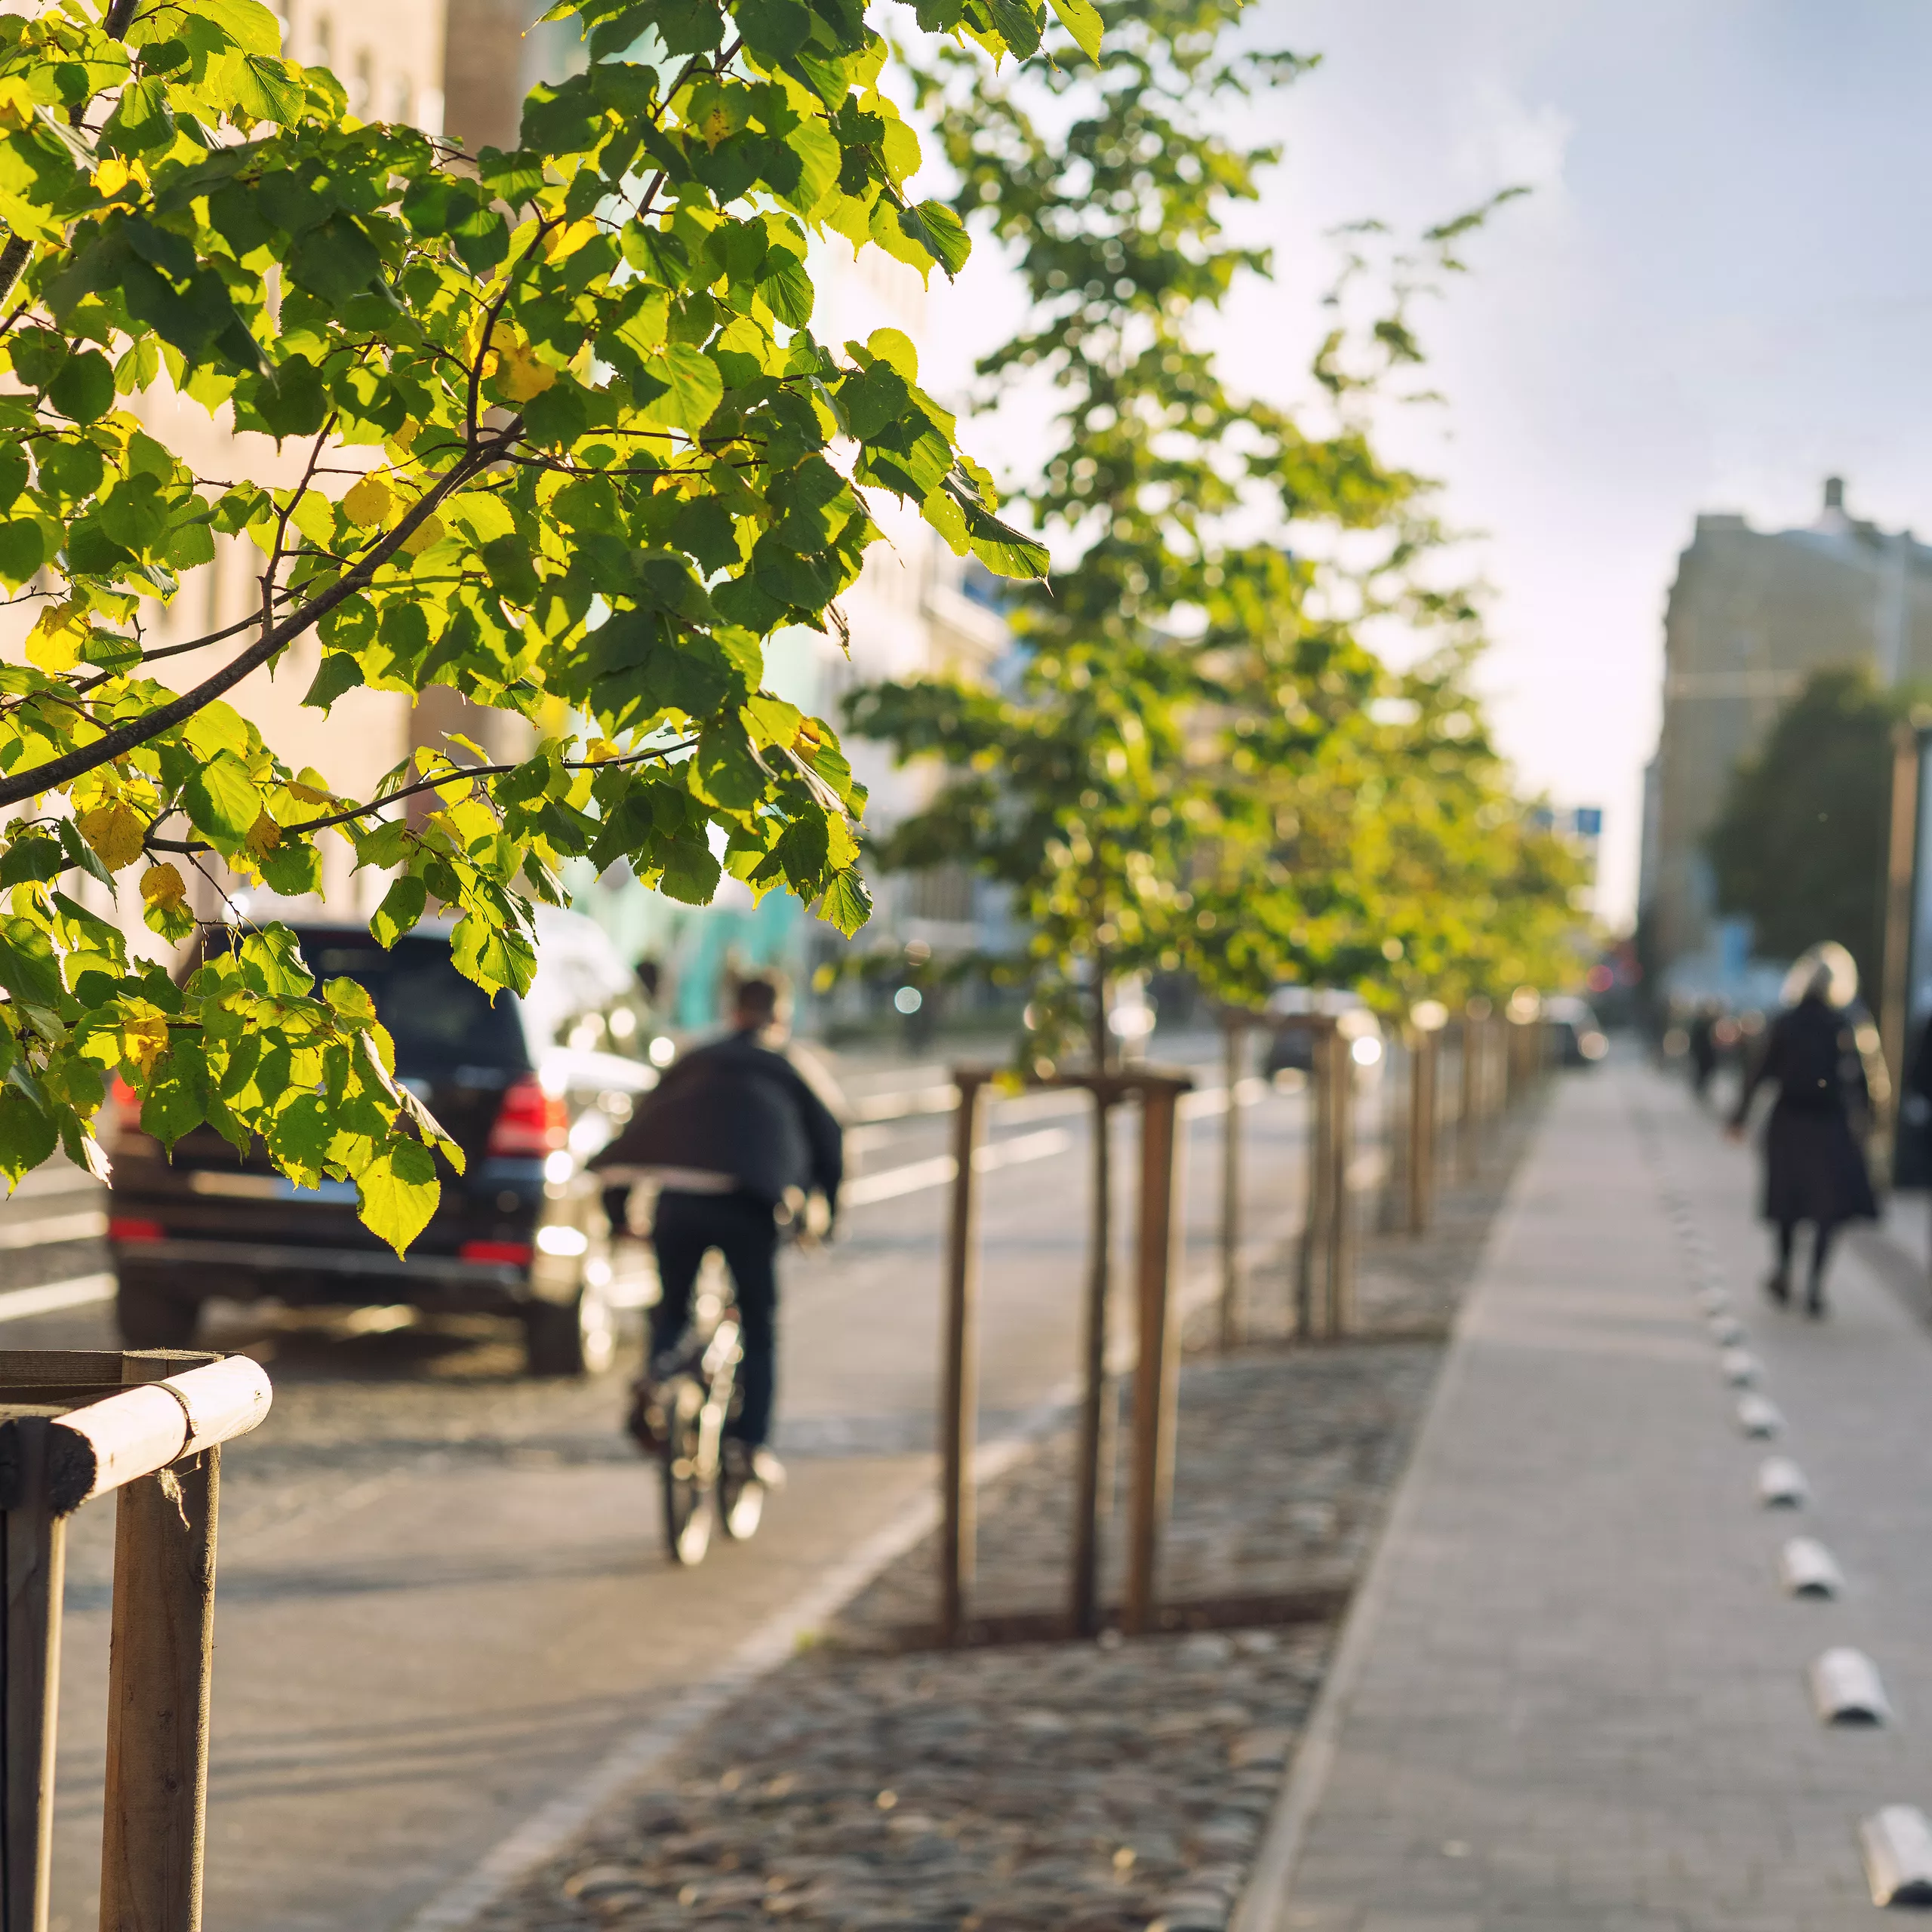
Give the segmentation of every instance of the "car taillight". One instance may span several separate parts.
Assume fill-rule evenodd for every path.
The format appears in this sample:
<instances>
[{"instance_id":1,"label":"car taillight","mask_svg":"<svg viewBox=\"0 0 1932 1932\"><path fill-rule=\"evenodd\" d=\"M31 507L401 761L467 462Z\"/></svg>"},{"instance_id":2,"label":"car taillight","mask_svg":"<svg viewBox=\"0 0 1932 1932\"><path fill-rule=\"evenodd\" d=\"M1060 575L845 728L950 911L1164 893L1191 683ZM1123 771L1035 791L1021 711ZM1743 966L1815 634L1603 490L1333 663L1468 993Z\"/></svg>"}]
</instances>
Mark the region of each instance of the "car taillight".
<instances>
[{"instance_id":1,"label":"car taillight","mask_svg":"<svg viewBox=\"0 0 1932 1932\"><path fill-rule=\"evenodd\" d=\"M459 1259L470 1263L528 1266L532 1257L532 1247L530 1243L506 1241L481 1240L463 1243L459 1250Z\"/></svg>"},{"instance_id":2,"label":"car taillight","mask_svg":"<svg viewBox=\"0 0 1932 1932\"><path fill-rule=\"evenodd\" d=\"M108 1223L107 1235L109 1241L128 1243L159 1241L166 1237L163 1225L152 1220L112 1216Z\"/></svg>"},{"instance_id":3,"label":"car taillight","mask_svg":"<svg viewBox=\"0 0 1932 1932\"><path fill-rule=\"evenodd\" d=\"M112 1078L107 1102L108 1124L111 1135L116 1139L140 1134L141 1099L127 1081L117 1072Z\"/></svg>"},{"instance_id":4,"label":"car taillight","mask_svg":"<svg viewBox=\"0 0 1932 1932\"><path fill-rule=\"evenodd\" d=\"M506 1090L488 1143L487 1152L491 1157L540 1157L566 1146L568 1132L568 1112L561 1097L548 1094L534 1074L518 1079Z\"/></svg>"}]
</instances>

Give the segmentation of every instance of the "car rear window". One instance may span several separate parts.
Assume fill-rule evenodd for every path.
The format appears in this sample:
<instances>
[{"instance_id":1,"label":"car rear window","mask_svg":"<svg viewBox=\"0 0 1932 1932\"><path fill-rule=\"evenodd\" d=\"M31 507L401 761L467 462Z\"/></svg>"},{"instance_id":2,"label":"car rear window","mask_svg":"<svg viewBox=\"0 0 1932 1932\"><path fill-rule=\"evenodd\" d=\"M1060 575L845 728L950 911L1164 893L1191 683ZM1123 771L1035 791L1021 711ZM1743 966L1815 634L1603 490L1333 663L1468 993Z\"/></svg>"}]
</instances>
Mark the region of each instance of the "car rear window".
<instances>
[{"instance_id":1,"label":"car rear window","mask_svg":"<svg viewBox=\"0 0 1932 1932\"><path fill-rule=\"evenodd\" d=\"M491 998L457 970L447 940L420 936L405 937L386 952L362 932L295 929L306 961L320 981L345 976L362 985L373 995L380 1020L393 1038L399 1076L436 1077L464 1066L521 1071L531 1065L515 998L506 992Z\"/></svg>"}]
</instances>

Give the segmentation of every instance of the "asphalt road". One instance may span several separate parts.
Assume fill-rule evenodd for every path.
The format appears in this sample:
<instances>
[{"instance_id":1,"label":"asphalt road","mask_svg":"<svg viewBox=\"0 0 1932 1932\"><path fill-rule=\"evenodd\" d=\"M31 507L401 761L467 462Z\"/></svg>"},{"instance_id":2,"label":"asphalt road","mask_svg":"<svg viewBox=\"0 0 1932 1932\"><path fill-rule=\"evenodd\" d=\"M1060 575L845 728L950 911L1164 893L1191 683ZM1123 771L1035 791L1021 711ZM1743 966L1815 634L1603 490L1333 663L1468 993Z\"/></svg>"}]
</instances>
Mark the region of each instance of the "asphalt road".
<instances>
[{"instance_id":1,"label":"asphalt road","mask_svg":"<svg viewBox=\"0 0 1932 1932\"><path fill-rule=\"evenodd\" d=\"M781 1337L780 1442L792 1477L752 1544L717 1546L701 1569L681 1572L663 1557L653 1478L617 1428L633 1348L608 1376L582 1384L525 1381L515 1332L486 1321L404 1326L220 1309L209 1340L259 1355L275 1380L275 1409L261 1431L227 1451L223 1473L207 1923L210 1932L371 1932L408 1926L519 1825L804 1595L863 1540L906 1512L931 1484L944 1187L934 1172L948 1123L934 1115L857 1129L856 1202L835 1247L789 1257ZM1089 1124L1078 1102L1041 1094L996 1105L985 1182L980 1343L983 1430L995 1438L1063 1389L1072 1368L1084 1241ZM70 1545L56 1837L55 1932L95 1924L112 1511L102 1505L76 1519ZM0 1338L10 1347L115 1346L105 1302L21 1315L19 1290L72 1281L82 1297L105 1265L92 1189L45 1171L0 1210ZM1250 1226L1291 1220L1300 1195L1303 1100L1255 1087L1244 1112ZM1221 1102L1207 1091L1187 1125L1186 1272L1213 1269ZM934 1069L875 1072L866 1085L915 1090L943 1077Z\"/></svg>"}]
</instances>

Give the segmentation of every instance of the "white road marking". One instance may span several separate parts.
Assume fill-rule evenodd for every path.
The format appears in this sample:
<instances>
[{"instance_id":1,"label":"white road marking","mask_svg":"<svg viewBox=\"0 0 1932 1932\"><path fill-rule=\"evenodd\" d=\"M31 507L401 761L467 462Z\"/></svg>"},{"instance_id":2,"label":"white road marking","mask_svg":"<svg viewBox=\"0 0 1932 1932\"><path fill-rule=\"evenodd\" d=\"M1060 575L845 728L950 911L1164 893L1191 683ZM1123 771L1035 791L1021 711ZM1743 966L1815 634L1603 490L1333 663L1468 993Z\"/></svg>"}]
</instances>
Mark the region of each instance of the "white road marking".
<instances>
[{"instance_id":1,"label":"white road marking","mask_svg":"<svg viewBox=\"0 0 1932 1932\"><path fill-rule=\"evenodd\" d=\"M112 1299L117 1281L112 1272L100 1272L0 1293L0 1322L48 1312L94 1304Z\"/></svg>"},{"instance_id":2,"label":"white road marking","mask_svg":"<svg viewBox=\"0 0 1932 1932\"><path fill-rule=\"evenodd\" d=\"M857 1179L841 1190L841 1205L860 1207L949 1184L955 1177L958 1165L952 1155L931 1158ZM1062 1128L1042 1130L984 1145L975 1152L975 1171L986 1172L1058 1155L1072 1147L1072 1136Z\"/></svg>"},{"instance_id":3,"label":"white road marking","mask_svg":"<svg viewBox=\"0 0 1932 1932\"><path fill-rule=\"evenodd\" d=\"M17 1249L105 1236L107 1227L107 1215L97 1210L16 1223L0 1222L0 1249Z\"/></svg>"}]
</instances>

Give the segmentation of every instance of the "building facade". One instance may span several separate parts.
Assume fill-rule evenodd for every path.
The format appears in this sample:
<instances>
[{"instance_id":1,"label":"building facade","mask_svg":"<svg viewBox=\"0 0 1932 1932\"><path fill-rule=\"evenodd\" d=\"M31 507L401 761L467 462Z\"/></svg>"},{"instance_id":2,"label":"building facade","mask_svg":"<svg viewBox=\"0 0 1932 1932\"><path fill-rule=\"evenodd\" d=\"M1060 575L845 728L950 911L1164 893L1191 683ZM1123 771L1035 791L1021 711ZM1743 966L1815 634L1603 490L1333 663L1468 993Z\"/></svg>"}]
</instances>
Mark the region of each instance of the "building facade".
<instances>
[{"instance_id":1,"label":"building facade","mask_svg":"<svg viewBox=\"0 0 1932 1932\"><path fill-rule=\"evenodd\" d=\"M1721 809L1734 768L1760 746L1780 711L1819 669L1864 665L1882 685L1932 680L1932 549L1907 531L1889 532L1847 512L1842 481L1828 478L1819 518L1807 528L1764 532L1736 514L1700 514L1670 591L1666 617L1662 727L1655 763L1646 772L1644 833L1639 900L1651 971L1662 973L1666 989L1715 992L1740 940L1719 918L1704 841Z\"/></svg>"}]
</instances>

